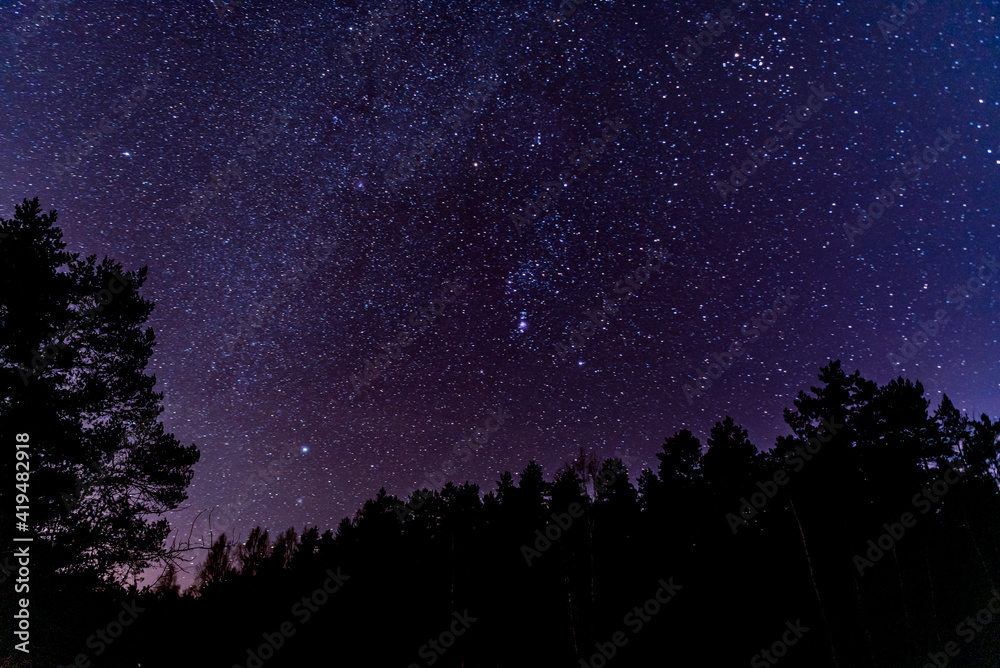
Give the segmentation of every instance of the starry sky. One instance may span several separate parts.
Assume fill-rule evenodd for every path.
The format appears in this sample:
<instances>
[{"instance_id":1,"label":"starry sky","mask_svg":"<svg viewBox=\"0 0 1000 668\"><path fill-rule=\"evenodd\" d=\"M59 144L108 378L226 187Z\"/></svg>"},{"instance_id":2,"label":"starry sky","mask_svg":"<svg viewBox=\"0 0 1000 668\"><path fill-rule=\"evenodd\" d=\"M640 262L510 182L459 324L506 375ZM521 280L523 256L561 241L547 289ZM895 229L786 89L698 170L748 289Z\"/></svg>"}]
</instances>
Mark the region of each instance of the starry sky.
<instances>
[{"instance_id":1,"label":"starry sky","mask_svg":"<svg viewBox=\"0 0 1000 668\"><path fill-rule=\"evenodd\" d=\"M934 406L945 391L962 411L1000 415L998 176L1000 172L998 2L863 2L579 1L534 0L240 1L64 2L0 3L0 192L4 218L26 197L56 211L70 251L112 257L131 271L146 265L157 345L149 367L166 399L162 422L182 441L202 448L187 506L169 517L185 537L201 510L231 516L212 527L245 536L253 525L333 528L381 488L403 497L454 461L448 478L493 488L501 473L537 460L549 475L583 448L623 458L636 475L673 431L687 427L704 440L713 422L731 414L761 449L786 432L781 412L831 358L882 384L900 375L922 381ZM204 511L192 531L208 538ZM486 444L457 458L472 437Z\"/></svg>"}]
</instances>

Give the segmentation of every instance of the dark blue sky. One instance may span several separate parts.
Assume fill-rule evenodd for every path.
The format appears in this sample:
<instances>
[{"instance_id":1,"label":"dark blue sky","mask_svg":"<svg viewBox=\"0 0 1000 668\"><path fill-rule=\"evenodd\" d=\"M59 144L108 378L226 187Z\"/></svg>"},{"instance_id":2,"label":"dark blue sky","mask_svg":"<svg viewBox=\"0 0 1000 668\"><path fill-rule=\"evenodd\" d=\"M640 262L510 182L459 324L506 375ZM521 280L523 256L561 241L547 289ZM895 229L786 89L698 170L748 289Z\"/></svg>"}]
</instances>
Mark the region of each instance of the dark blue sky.
<instances>
[{"instance_id":1,"label":"dark blue sky","mask_svg":"<svg viewBox=\"0 0 1000 668\"><path fill-rule=\"evenodd\" d=\"M660 2L641 4L585 0L555 23L556 2L263 3L214 6L208 2L3 3L0 13L0 137L0 186L5 218L25 196L55 210L71 251L110 256L131 270L147 265L157 347L150 369L166 397L165 427L202 450L186 510L171 517L185 535L197 511L229 509L224 528L244 536L253 525L333 527L380 488L404 496L454 458L451 479L491 486L504 470L520 471L533 458L551 473L583 448L651 467L664 437L686 427L704 439L713 422L731 414L762 449L786 432L781 412L831 358L882 384L899 375L922 381L934 406L945 391L963 411L1000 415L999 270L998 219L998 2L914 3L901 26L892 26L890 3ZM374 369L381 345L402 341L383 370ZM711 372L711 384L694 397L697 376ZM709 368L716 353L728 366Z\"/></svg>"}]
</instances>

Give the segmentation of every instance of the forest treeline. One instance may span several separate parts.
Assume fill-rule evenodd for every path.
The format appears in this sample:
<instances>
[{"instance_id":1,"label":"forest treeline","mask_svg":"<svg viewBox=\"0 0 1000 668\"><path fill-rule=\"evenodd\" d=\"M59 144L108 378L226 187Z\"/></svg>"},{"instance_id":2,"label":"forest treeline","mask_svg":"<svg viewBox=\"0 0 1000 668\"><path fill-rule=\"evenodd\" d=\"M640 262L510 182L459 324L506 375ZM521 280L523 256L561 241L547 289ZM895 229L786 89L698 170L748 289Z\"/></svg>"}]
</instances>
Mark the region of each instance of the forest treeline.
<instances>
[{"instance_id":1,"label":"forest treeline","mask_svg":"<svg viewBox=\"0 0 1000 668\"><path fill-rule=\"evenodd\" d=\"M819 372L820 385L798 395L784 416L792 434L758 445L729 416L714 425L704 443L687 430L676 431L659 448L657 470L628 471L623 461L583 454L547 478L533 461L517 477L506 471L489 494L466 482L396 498L382 490L336 527L272 534L259 526L245 537L211 536L203 554L183 544L165 545L170 528L162 514L179 509L201 454L195 444L183 445L159 422L164 397L146 371L156 338L146 323L154 305L139 294L148 272L66 252L54 211L43 214L36 199L16 207L14 219L0 219L0 433L13 454L0 460L6 509L0 518L0 666L77 666L250 668L325 665L481 667L706 665L888 667L1000 666L998 499L1000 423L963 416L946 396L933 411L921 385L901 378L882 387L831 362ZM176 585L177 568L202 554L194 586L182 593ZM166 569L161 581L140 590L136 579L153 563Z\"/></svg>"},{"instance_id":2,"label":"forest treeline","mask_svg":"<svg viewBox=\"0 0 1000 668\"><path fill-rule=\"evenodd\" d=\"M716 423L704 445L686 429L664 439L657 470L642 470L634 486L621 460L580 457L547 480L534 461L518 477L505 472L488 495L468 482L399 499L382 490L335 530L286 531L275 537L258 527L239 544L219 535L197 573L197 584L182 595L167 574L118 651L145 666L187 665L196 646L199 666L373 665L378 666L581 666L718 665L855 666L998 665L1000 620L984 622L983 612L995 597L1000 551L997 520L1000 423L962 416L946 396L932 413L921 384L899 379L881 387L830 362L820 373L821 386L800 393L784 417L793 433L762 453L730 417Z\"/></svg>"}]
</instances>

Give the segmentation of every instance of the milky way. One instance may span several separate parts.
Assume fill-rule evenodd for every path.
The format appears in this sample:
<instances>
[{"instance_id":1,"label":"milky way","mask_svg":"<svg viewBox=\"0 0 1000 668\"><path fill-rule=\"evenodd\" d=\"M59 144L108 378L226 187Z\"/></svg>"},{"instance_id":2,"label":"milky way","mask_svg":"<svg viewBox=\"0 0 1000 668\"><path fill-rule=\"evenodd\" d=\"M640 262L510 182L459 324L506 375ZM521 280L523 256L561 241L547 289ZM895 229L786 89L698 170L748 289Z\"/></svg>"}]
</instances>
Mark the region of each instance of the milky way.
<instances>
[{"instance_id":1,"label":"milky way","mask_svg":"<svg viewBox=\"0 0 1000 668\"><path fill-rule=\"evenodd\" d=\"M432 483L447 461L450 479L493 487L503 470L520 471L533 458L550 473L584 448L651 467L664 437L684 427L703 437L714 422L732 414L761 449L786 432L781 412L831 358L881 384L901 375L923 382L934 405L945 391L965 412L1000 414L998 220L998 3L686 2L634 4L596 0L532 2L217 3L24 3L0 9L3 108L0 183L5 218L25 196L55 210L71 251L115 258L128 269L151 268L142 293L154 302L155 355L149 368L165 397L164 424L183 442L202 448L187 507L170 518L185 536L197 511L213 508L215 528L245 536L253 525L334 527L382 486L400 496ZM466 285L449 304L435 305L444 285ZM460 459L453 454L475 437L482 445ZM208 535L203 513L194 535Z\"/></svg>"}]
</instances>

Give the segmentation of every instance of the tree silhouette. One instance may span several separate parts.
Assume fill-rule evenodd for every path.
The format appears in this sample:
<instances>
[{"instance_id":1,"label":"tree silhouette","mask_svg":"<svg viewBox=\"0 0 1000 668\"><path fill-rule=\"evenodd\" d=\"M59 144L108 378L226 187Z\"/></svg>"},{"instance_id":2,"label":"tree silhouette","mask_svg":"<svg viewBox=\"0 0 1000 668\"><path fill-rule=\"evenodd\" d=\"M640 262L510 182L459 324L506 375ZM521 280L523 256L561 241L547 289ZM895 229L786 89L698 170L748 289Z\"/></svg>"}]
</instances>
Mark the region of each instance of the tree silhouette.
<instances>
[{"instance_id":1,"label":"tree silhouette","mask_svg":"<svg viewBox=\"0 0 1000 668\"><path fill-rule=\"evenodd\" d=\"M204 560L199 567L196 574L197 589L202 595L215 589L228 582L237 572L234 562L233 546L223 531L210 547Z\"/></svg>"},{"instance_id":2,"label":"tree silhouette","mask_svg":"<svg viewBox=\"0 0 1000 668\"><path fill-rule=\"evenodd\" d=\"M278 571L290 568L295 559L298 545L298 537L294 527L289 527L286 531L280 534L273 545L268 563L268 567L273 571ZM318 533L314 526L313 531L313 536L316 543L318 543Z\"/></svg>"},{"instance_id":3,"label":"tree silhouette","mask_svg":"<svg viewBox=\"0 0 1000 668\"><path fill-rule=\"evenodd\" d=\"M251 577L261 573L266 562L270 559L272 548L269 537L268 531L257 526L252 529L245 542L237 546L236 555L239 562L239 572L241 576Z\"/></svg>"},{"instance_id":4,"label":"tree silhouette","mask_svg":"<svg viewBox=\"0 0 1000 668\"><path fill-rule=\"evenodd\" d=\"M735 424L732 417L727 416L722 422L717 422L712 428L707 442L708 448L701 460L701 470L708 492L724 506L732 503L738 490L749 490L762 471L762 459L757 449L750 441L746 430Z\"/></svg>"},{"instance_id":5,"label":"tree silhouette","mask_svg":"<svg viewBox=\"0 0 1000 668\"><path fill-rule=\"evenodd\" d=\"M153 590L154 595L163 598L178 598L180 595L180 587L177 581L177 566L172 562L167 562L163 575L161 576Z\"/></svg>"},{"instance_id":6,"label":"tree silhouette","mask_svg":"<svg viewBox=\"0 0 1000 668\"><path fill-rule=\"evenodd\" d=\"M156 377L143 374L155 344L152 329L141 330L154 306L138 295L146 276L146 267L131 274L107 258L98 265L94 255L83 260L66 252L54 211L42 215L37 198L16 207L13 219L0 219L0 331L0 375L3 392L0 402L0 430L11 443L15 433L30 433L32 513L31 522L45 559L57 573L74 573L120 584L134 578L154 560L176 558L177 553L164 549L163 542L170 530L167 520L151 517L179 507L200 455L194 445L184 447L158 422L163 394L152 392ZM3 535L12 535L11 514L3 513ZM3 459L5 480L13 479L11 458Z\"/></svg>"},{"instance_id":7,"label":"tree silhouette","mask_svg":"<svg viewBox=\"0 0 1000 668\"><path fill-rule=\"evenodd\" d=\"M660 479L666 487L670 494L679 495L687 495L698 485L701 479L700 463L702 454L700 441L688 430L684 429L679 431L665 440L661 451L656 453L656 457L659 461L658 474Z\"/></svg>"}]
</instances>

